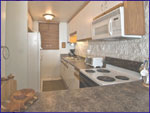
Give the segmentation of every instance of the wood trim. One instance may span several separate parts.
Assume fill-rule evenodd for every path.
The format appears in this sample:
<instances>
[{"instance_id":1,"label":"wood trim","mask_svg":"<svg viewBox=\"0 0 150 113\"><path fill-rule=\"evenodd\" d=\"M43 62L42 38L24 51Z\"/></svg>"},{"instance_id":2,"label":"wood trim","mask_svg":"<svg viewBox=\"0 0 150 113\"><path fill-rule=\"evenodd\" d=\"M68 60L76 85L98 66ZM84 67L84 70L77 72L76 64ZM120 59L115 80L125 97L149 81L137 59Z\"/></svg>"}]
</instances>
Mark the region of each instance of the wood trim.
<instances>
[{"instance_id":1,"label":"wood trim","mask_svg":"<svg viewBox=\"0 0 150 113\"><path fill-rule=\"evenodd\" d=\"M70 32L70 37L78 33L77 32L76 30L75 32L71 33Z\"/></svg>"},{"instance_id":2,"label":"wood trim","mask_svg":"<svg viewBox=\"0 0 150 113\"><path fill-rule=\"evenodd\" d=\"M122 6L124 6L124 3L121 3L109 9L103 13L95 17L93 20L95 20L100 17L103 16L108 13Z\"/></svg>"},{"instance_id":3,"label":"wood trim","mask_svg":"<svg viewBox=\"0 0 150 113\"><path fill-rule=\"evenodd\" d=\"M68 23L78 14L80 13L82 9L83 9L87 6L90 1L86 1L86 3L73 15L68 21Z\"/></svg>"},{"instance_id":4,"label":"wood trim","mask_svg":"<svg viewBox=\"0 0 150 113\"><path fill-rule=\"evenodd\" d=\"M92 40L92 38L90 37L88 38L76 40L79 41L85 41Z\"/></svg>"},{"instance_id":5,"label":"wood trim","mask_svg":"<svg viewBox=\"0 0 150 113\"><path fill-rule=\"evenodd\" d=\"M68 66L65 62L64 64L64 61L61 61L62 65L63 63L65 67L68 68Z\"/></svg>"},{"instance_id":6,"label":"wood trim","mask_svg":"<svg viewBox=\"0 0 150 113\"><path fill-rule=\"evenodd\" d=\"M28 32L33 32L29 27L28 25Z\"/></svg>"},{"instance_id":7,"label":"wood trim","mask_svg":"<svg viewBox=\"0 0 150 113\"><path fill-rule=\"evenodd\" d=\"M79 80L80 80L80 75L74 72L74 76Z\"/></svg>"},{"instance_id":8,"label":"wood trim","mask_svg":"<svg viewBox=\"0 0 150 113\"><path fill-rule=\"evenodd\" d=\"M30 10L28 10L28 12L32 19L33 22L34 20L30 12Z\"/></svg>"}]
</instances>

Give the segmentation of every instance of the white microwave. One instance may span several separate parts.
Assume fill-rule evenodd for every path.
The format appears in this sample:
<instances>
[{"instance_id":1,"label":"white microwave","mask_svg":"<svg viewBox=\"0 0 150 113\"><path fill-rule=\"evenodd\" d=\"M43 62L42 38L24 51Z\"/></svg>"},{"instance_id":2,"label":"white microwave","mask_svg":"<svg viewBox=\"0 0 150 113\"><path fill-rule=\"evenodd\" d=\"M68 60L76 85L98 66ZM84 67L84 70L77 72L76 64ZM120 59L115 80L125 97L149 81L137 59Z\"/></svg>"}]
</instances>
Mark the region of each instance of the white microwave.
<instances>
[{"instance_id":1,"label":"white microwave","mask_svg":"<svg viewBox=\"0 0 150 113\"><path fill-rule=\"evenodd\" d=\"M136 35L125 35L124 24L125 24L124 21L124 7L120 7L114 10L109 13L105 14L105 15L98 18L92 22L92 38L93 40L98 39L110 39L114 40L112 39L129 38L142 38L142 36Z\"/></svg>"}]
</instances>

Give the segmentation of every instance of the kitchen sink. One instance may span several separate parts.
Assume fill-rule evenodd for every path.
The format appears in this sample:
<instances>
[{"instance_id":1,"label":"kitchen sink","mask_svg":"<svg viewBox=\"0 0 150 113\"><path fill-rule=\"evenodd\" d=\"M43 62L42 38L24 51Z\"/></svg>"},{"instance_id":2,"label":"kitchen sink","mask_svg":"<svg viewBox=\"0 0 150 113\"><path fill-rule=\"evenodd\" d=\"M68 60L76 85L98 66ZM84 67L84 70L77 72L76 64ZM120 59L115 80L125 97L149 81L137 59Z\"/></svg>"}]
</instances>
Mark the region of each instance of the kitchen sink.
<instances>
[{"instance_id":1,"label":"kitchen sink","mask_svg":"<svg viewBox=\"0 0 150 113\"><path fill-rule=\"evenodd\" d=\"M66 60L78 61L82 60L77 58L77 57L65 57Z\"/></svg>"},{"instance_id":2,"label":"kitchen sink","mask_svg":"<svg viewBox=\"0 0 150 113\"><path fill-rule=\"evenodd\" d=\"M74 60L76 58L74 57L65 57L66 60Z\"/></svg>"}]
</instances>

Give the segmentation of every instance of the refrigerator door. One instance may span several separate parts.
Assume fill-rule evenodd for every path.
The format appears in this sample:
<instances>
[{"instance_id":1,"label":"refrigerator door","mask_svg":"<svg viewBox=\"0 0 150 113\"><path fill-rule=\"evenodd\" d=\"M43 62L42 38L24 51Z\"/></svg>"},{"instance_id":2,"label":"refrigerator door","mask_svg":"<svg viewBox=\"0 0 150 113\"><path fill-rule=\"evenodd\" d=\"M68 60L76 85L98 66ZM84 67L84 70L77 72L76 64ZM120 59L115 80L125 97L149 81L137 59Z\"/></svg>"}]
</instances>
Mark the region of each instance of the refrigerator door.
<instances>
[{"instance_id":1,"label":"refrigerator door","mask_svg":"<svg viewBox=\"0 0 150 113\"><path fill-rule=\"evenodd\" d=\"M31 88L35 90L36 91L40 91L40 34L38 33L28 33L28 88Z\"/></svg>"}]
</instances>

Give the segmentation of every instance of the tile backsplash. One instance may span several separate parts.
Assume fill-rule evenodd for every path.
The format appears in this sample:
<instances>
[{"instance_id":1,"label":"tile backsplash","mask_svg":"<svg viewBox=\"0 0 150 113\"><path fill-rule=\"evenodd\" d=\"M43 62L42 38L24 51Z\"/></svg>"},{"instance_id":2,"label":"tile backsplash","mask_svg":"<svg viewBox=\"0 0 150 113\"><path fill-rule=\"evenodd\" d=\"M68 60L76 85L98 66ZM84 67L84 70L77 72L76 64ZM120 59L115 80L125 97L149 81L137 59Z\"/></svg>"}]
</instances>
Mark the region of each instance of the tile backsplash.
<instances>
[{"instance_id":1,"label":"tile backsplash","mask_svg":"<svg viewBox=\"0 0 150 113\"><path fill-rule=\"evenodd\" d=\"M102 56L107 56L111 57L124 59L138 61L143 61L143 60L148 58L149 56L149 1L145 1L144 3L145 11L145 22L146 32L145 36L141 39L122 40L110 41L91 41L77 42L75 49L76 49L76 54L80 56L85 57L87 56L87 50L91 50L90 51L89 55L92 56L97 56L95 57Z\"/></svg>"}]
</instances>

